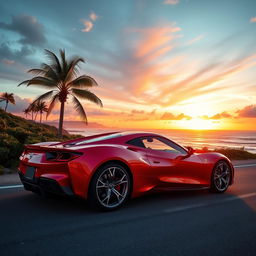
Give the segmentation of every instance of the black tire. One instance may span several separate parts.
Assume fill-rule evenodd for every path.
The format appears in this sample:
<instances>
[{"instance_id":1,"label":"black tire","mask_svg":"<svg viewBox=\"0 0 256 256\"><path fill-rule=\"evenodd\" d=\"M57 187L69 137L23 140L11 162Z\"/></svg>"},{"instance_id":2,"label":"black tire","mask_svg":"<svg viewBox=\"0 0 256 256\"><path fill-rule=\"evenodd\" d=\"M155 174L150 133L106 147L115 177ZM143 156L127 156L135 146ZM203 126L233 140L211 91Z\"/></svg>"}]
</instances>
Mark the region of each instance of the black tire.
<instances>
[{"instance_id":1,"label":"black tire","mask_svg":"<svg viewBox=\"0 0 256 256\"><path fill-rule=\"evenodd\" d=\"M211 183L210 191L216 193L224 193L228 188L230 184L231 176L231 168L227 161L223 160L219 160L215 165L212 172Z\"/></svg>"},{"instance_id":2,"label":"black tire","mask_svg":"<svg viewBox=\"0 0 256 256\"><path fill-rule=\"evenodd\" d=\"M115 163L109 163L99 168L96 172L92 179L89 189L88 200L91 206L98 209L105 211L109 211L114 210L123 206L128 199L130 194L131 186L131 179L129 174L127 170L122 165Z\"/></svg>"}]
</instances>

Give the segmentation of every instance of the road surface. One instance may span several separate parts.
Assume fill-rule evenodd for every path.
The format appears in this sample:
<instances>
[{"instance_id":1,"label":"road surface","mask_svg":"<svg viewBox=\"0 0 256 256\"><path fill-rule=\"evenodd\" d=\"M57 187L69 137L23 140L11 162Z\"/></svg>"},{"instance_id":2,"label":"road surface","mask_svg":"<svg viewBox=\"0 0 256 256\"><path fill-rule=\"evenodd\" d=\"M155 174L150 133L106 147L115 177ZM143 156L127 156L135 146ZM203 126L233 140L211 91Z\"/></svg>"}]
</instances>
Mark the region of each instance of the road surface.
<instances>
[{"instance_id":1,"label":"road surface","mask_svg":"<svg viewBox=\"0 0 256 256\"><path fill-rule=\"evenodd\" d=\"M256 164L240 164L235 169L235 184L224 194L211 194L206 191L168 192L146 196L128 201L126 206L117 211L105 213L92 211L83 200L73 200L65 198L57 198L45 199L24 190L17 183L13 187L11 183L0 187L0 252L0 256L23 255L82 255L86 256L95 255L128 255L132 256L141 255L153 256L160 255L216 255L220 256L225 255L256 255Z\"/></svg>"}]
</instances>

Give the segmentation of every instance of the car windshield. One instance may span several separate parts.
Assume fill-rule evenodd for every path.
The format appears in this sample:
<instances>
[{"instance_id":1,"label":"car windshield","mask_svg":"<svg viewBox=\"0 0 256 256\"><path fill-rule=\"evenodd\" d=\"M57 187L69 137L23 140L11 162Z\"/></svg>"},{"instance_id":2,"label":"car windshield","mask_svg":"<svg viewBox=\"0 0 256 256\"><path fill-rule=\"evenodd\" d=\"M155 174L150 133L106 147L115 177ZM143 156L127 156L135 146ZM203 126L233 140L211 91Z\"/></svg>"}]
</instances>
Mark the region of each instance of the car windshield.
<instances>
[{"instance_id":1,"label":"car windshield","mask_svg":"<svg viewBox=\"0 0 256 256\"><path fill-rule=\"evenodd\" d=\"M120 133L114 133L116 134L112 134L98 137L90 139L80 141L80 142L74 144L77 145L91 143L105 140L114 138L122 136L122 134Z\"/></svg>"}]
</instances>

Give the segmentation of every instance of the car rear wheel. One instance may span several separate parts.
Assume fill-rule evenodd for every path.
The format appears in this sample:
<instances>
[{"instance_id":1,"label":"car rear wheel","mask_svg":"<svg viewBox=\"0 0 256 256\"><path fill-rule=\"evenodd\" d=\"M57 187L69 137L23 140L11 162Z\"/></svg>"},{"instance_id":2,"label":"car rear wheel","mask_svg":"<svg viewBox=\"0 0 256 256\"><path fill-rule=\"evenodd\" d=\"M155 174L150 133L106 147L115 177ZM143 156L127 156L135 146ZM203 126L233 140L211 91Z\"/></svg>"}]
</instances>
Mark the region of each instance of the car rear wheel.
<instances>
[{"instance_id":1,"label":"car rear wheel","mask_svg":"<svg viewBox=\"0 0 256 256\"><path fill-rule=\"evenodd\" d=\"M94 176L91 183L89 194L89 200L92 205L103 210L113 210L118 208L124 204L128 198L130 193L131 181L130 176L126 169L122 166L118 164L112 163L99 168L99 169Z\"/></svg>"},{"instance_id":2,"label":"car rear wheel","mask_svg":"<svg viewBox=\"0 0 256 256\"><path fill-rule=\"evenodd\" d=\"M229 164L225 161L222 160L218 162L217 163L214 167L212 174L211 187L211 191L213 192L222 193L226 191L230 183L231 175L231 169Z\"/></svg>"}]
</instances>

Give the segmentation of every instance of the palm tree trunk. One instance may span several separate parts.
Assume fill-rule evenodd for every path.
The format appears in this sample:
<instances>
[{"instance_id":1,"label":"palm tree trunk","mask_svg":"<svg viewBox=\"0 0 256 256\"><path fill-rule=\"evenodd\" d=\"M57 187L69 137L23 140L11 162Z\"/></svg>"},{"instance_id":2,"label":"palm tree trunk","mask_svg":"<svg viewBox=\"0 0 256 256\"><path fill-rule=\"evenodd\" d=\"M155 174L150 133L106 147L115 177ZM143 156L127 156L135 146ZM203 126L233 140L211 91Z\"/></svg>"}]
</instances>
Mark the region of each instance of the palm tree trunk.
<instances>
[{"instance_id":1,"label":"palm tree trunk","mask_svg":"<svg viewBox=\"0 0 256 256\"><path fill-rule=\"evenodd\" d=\"M8 101L6 99L5 112L6 112L8 104Z\"/></svg>"},{"instance_id":2,"label":"palm tree trunk","mask_svg":"<svg viewBox=\"0 0 256 256\"><path fill-rule=\"evenodd\" d=\"M59 123L58 137L61 138L62 138L63 121L64 117L64 109L65 101L62 101L61 104L60 114Z\"/></svg>"},{"instance_id":3,"label":"palm tree trunk","mask_svg":"<svg viewBox=\"0 0 256 256\"><path fill-rule=\"evenodd\" d=\"M42 121L42 113L40 111L40 124Z\"/></svg>"},{"instance_id":4,"label":"palm tree trunk","mask_svg":"<svg viewBox=\"0 0 256 256\"><path fill-rule=\"evenodd\" d=\"M36 112L35 117L34 121L35 120L36 121L38 113L39 112Z\"/></svg>"}]
</instances>

